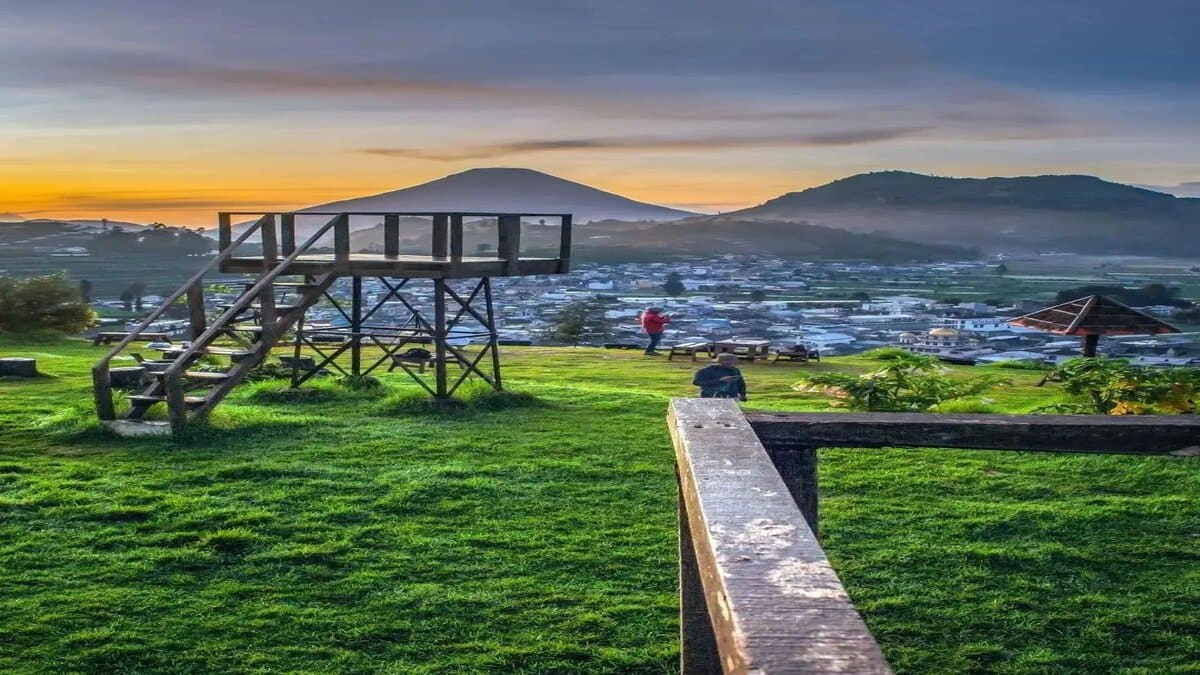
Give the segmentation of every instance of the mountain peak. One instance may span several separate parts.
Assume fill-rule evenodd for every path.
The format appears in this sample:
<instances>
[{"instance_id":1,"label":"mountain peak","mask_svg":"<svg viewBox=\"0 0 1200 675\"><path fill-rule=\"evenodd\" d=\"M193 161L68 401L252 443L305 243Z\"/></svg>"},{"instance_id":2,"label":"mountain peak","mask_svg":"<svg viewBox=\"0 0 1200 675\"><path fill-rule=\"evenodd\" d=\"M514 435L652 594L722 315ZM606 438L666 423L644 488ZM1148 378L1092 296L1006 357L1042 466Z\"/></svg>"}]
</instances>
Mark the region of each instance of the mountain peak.
<instances>
[{"instance_id":1,"label":"mountain peak","mask_svg":"<svg viewBox=\"0 0 1200 675\"><path fill-rule=\"evenodd\" d=\"M24 222L25 218L15 213L9 212L0 213L0 222Z\"/></svg>"},{"instance_id":2,"label":"mountain peak","mask_svg":"<svg viewBox=\"0 0 1200 675\"><path fill-rule=\"evenodd\" d=\"M310 207L305 211L362 211L437 212L442 211L557 213L571 213L579 223L604 220L643 221L668 221L696 215L690 212L641 202L532 169L516 167L483 167L470 169L419 185L365 197L346 200Z\"/></svg>"}]
</instances>

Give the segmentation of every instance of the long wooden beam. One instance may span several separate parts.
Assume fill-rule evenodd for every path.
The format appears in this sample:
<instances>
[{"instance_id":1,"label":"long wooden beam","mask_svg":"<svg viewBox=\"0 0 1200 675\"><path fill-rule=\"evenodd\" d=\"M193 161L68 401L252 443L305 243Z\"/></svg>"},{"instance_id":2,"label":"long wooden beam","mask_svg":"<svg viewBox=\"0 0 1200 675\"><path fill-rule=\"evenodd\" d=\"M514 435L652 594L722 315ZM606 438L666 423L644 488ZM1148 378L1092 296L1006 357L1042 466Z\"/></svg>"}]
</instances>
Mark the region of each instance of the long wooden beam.
<instances>
[{"instance_id":1,"label":"long wooden beam","mask_svg":"<svg viewBox=\"0 0 1200 675\"><path fill-rule=\"evenodd\" d=\"M674 399L670 405L669 426L675 447L680 488L681 544L693 548L681 554L681 658L683 673L891 673L880 649L852 603L763 446L735 403L727 400ZM719 652L719 663L713 663L713 655ZM708 625L702 619L706 608Z\"/></svg>"},{"instance_id":2,"label":"long wooden beam","mask_svg":"<svg viewBox=\"0 0 1200 675\"><path fill-rule=\"evenodd\" d=\"M1191 416L1022 415L982 415L899 413L753 413L745 416L767 450L795 448L836 447L864 448L899 447L953 448L1054 452L1153 455L1176 453L1200 446L1200 418Z\"/></svg>"}]
</instances>

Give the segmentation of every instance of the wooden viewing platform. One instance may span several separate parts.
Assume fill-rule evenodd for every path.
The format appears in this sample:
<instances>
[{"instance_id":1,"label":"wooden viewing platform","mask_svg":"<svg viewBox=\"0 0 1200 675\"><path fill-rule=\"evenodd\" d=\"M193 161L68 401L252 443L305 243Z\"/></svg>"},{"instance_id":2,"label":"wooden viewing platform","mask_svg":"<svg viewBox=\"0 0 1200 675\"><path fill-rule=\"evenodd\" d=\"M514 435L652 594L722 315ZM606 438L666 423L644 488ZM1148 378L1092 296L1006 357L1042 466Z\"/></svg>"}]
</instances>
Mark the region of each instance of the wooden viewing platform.
<instances>
[{"instance_id":1,"label":"wooden viewing platform","mask_svg":"<svg viewBox=\"0 0 1200 675\"><path fill-rule=\"evenodd\" d=\"M211 261L169 297L131 333L111 336L120 340L93 368L94 395L99 419L118 433L147 434L146 411L161 403L167 407L170 431L179 432L191 421L203 419L247 374L271 357L274 346L287 344L291 349L292 388L319 374L331 372L350 377L364 377L389 363L404 370L435 399L445 402L473 375L497 391L502 388L491 277L560 274L569 272L572 214L455 212L451 213L317 212L271 213L221 212L218 217L219 252ZM130 409L119 412L111 361L136 339L149 337L148 327L173 305L184 300L188 308L190 338L142 391L132 390L124 399ZM238 298L221 306L218 316L210 317L204 299L203 277L213 271L254 275ZM522 256L522 225L535 218L544 236L548 218L558 222L557 256ZM351 251L351 219L370 219L383 226L383 253ZM468 226L491 234L494 222L495 255L464 255L464 234ZM306 312L323 301L346 320L339 328L306 326ZM217 375L189 367L201 357L226 352L231 363ZM418 368L401 357L410 344L428 344L431 357ZM414 228L428 222L428 254L413 253ZM365 303L364 278L374 277L385 290L372 305ZM297 218L318 219L302 241L298 242ZM349 300L329 292L342 277L350 279ZM392 312L380 312L389 301L404 306L403 317L379 321ZM364 360L363 345L376 345L385 353L373 362ZM432 307L422 307L413 298L432 296ZM432 383L422 377L427 364L433 365ZM462 338L476 343L473 350L463 349ZM247 220L234 236L234 220ZM480 241L479 252L492 248L490 243ZM427 296L418 289L421 283L431 287ZM236 347L215 345L219 341L234 342ZM401 240L401 224L410 236ZM155 434L167 429L155 424Z\"/></svg>"}]
</instances>

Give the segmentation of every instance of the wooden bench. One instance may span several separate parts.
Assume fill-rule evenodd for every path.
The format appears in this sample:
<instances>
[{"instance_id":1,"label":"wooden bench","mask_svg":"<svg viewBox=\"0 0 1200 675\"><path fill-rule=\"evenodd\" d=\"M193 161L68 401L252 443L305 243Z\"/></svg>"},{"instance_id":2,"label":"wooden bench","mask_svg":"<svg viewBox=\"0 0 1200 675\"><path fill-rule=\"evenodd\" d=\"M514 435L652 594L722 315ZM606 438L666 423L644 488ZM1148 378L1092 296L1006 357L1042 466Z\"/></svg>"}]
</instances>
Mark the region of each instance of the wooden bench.
<instances>
[{"instance_id":1,"label":"wooden bench","mask_svg":"<svg viewBox=\"0 0 1200 675\"><path fill-rule=\"evenodd\" d=\"M782 360L791 362L798 361L802 363L810 361L820 361L819 351L815 349L812 350L802 347L790 349L782 349L775 352L773 360L771 362L772 365Z\"/></svg>"},{"instance_id":2,"label":"wooden bench","mask_svg":"<svg viewBox=\"0 0 1200 675\"><path fill-rule=\"evenodd\" d=\"M713 348L714 356L718 354L729 353L736 355L740 359L754 361L760 358L768 358L770 344L768 340L744 338L733 338L715 342Z\"/></svg>"},{"instance_id":3,"label":"wooden bench","mask_svg":"<svg viewBox=\"0 0 1200 675\"><path fill-rule=\"evenodd\" d=\"M93 339L93 346L106 345L123 340L132 333L127 332L98 332ZM149 341L165 342L170 343L170 338L168 334L163 332L143 332L138 336Z\"/></svg>"},{"instance_id":4,"label":"wooden bench","mask_svg":"<svg viewBox=\"0 0 1200 675\"><path fill-rule=\"evenodd\" d=\"M391 355L392 364L388 367L388 373L405 364L418 365L418 373L424 373L427 367L433 365L437 362L437 354L431 353L427 356L424 355L404 353ZM454 353L448 350L445 355L447 364L461 364L461 359Z\"/></svg>"},{"instance_id":5,"label":"wooden bench","mask_svg":"<svg viewBox=\"0 0 1200 675\"><path fill-rule=\"evenodd\" d=\"M667 360L671 360L674 355L685 355L690 357L692 361L696 361L696 354L699 352L705 352L711 359L713 351L713 344L709 342L689 342L675 345L671 347Z\"/></svg>"}]
</instances>

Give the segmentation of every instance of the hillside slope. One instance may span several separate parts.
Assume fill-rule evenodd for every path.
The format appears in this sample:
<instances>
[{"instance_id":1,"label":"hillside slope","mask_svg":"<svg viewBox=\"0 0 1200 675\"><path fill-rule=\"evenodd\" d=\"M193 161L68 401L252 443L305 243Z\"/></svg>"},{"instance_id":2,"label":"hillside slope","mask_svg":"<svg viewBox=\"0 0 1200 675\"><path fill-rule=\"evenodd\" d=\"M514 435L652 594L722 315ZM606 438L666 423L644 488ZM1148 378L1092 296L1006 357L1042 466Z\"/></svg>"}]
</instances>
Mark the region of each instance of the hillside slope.
<instances>
[{"instance_id":1,"label":"hillside slope","mask_svg":"<svg viewBox=\"0 0 1200 675\"><path fill-rule=\"evenodd\" d=\"M948 178L894 171L856 175L804 191L785 194L764 204L725 215L746 220L805 221L862 232L878 231L905 238L997 248L1032 249L1054 248L1079 252L1113 252L1151 254L1200 254L1200 199L1183 198L1131 186L1108 182L1092 176L1062 175L1004 178Z\"/></svg>"}]
</instances>

